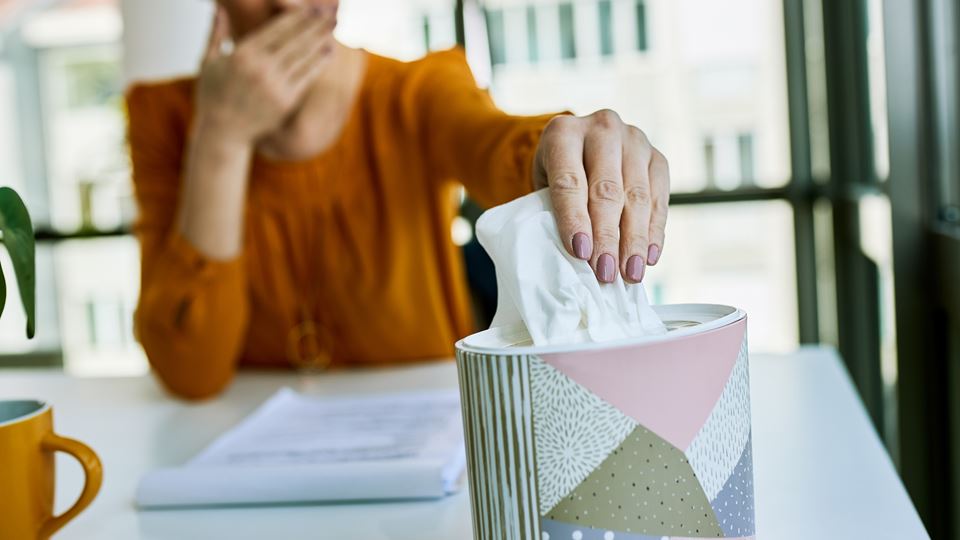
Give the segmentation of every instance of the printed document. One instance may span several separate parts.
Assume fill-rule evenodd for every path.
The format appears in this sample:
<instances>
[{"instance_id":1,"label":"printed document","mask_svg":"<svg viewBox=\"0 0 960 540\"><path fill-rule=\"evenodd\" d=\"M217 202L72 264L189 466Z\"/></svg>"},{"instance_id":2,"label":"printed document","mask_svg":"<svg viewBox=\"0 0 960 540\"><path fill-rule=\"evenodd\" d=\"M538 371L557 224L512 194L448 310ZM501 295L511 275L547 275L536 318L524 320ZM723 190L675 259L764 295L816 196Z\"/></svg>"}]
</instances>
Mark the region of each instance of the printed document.
<instances>
[{"instance_id":1,"label":"printed document","mask_svg":"<svg viewBox=\"0 0 960 540\"><path fill-rule=\"evenodd\" d=\"M458 491L465 467L465 461L459 396L456 390L355 397L320 398L301 395L291 389L282 389L233 429L227 432L184 466L153 471L141 479L136 498L140 508L187 506L436 498Z\"/></svg>"}]
</instances>

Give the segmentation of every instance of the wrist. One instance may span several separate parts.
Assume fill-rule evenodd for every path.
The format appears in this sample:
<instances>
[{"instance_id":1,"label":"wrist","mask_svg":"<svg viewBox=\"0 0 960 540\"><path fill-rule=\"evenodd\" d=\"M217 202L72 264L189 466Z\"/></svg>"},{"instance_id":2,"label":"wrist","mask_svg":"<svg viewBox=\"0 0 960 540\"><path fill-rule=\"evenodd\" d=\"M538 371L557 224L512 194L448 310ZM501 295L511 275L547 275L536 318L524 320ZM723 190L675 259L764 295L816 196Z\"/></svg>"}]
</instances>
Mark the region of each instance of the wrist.
<instances>
[{"instance_id":1,"label":"wrist","mask_svg":"<svg viewBox=\"0 0 960 540\"><path fill-rule=\"evenodd\" d=\"M248 149L253 147L255 138L252 134L248 134L240 125L227 119L225 115L206 114L201 113L196 116L192 128L192 136L196 139L214 143L218 146L224 146L236 150Z\"/></svg>"}]
</instances>

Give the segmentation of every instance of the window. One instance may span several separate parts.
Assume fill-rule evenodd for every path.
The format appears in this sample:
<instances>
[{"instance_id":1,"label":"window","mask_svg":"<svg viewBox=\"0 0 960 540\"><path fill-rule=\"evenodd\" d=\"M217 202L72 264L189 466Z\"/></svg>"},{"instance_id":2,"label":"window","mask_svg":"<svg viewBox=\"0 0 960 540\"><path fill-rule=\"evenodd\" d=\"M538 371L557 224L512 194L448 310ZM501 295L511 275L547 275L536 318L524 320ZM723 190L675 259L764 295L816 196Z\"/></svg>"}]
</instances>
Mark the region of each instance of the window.
<instances>
[{"instance_id":1,"label":"window","mask_svg":"<svg viewBox=\"0 0 960 540\"><path fill-rule=\"evenodd\" d=\"M123 113L119 43L47 48L38 56L40 73L40 92L46 149L51 228L65 232L80 230L112 230L130 224L133 218L133 206L125 144L125 126Z\"/></svg>"},{"instance_id":2,"label":"window","mask_svg":"<svg viewBox=\"0 0 960 540\"><path fill-rule=\"evenodd\" d=\"M110 0L86 3L62 2L26 14L12 21L1 56L5 68L0 86L0 122L10 133L9 141L20 141L16 146L5 144L1 151L15 153L15 159L4 160L14 184L24 194L40 236L53 237L124 230L132 222L134 212L125 145L120 44L121 24L118 3ZM6 309L0 323L0 353L23 355L26 364L62 364L73 373L86 374L138 373L146 370L146 363L132 335L132 314L139 290L138 251L134 239L121 237L94 241L40 242L37 248L37 337L31 341L22 340L23 315L19 309ZM9 307L19 303L17 288L10 288ZM5 252L2 259L6 276L12 276Z\"/></svg>"},{"instance_id":3,"label":"window","mask_svg":"<svg viewBox=\"0 0 960 540\"><path fill-rule=\"evenodd\" d=\"M746 186L751 186L755 184L754 172L753 137L752 133L740 133L737 138L739 153L739 159L740 177L741 185Z\"/></svg>"},{"instance_id":4,"label":"window","mask_svg":"<svg viewBox=\"0 0 960 540\"><path fill-rule=\"evenodd\" d=\"M559 5L559 16L561 51L561 57L564 59L572 59L576 58L576 51L574 21L573 9L573 5L569 3L564 3Z\"/></svg>"},{"instance_id":5,"label":"window","mask_svg":"<svg viewBox=\"0 0 960 540\"><path fill-rule=\"evenodd\" d=\"M760 0L738 0L732 5L704 0L662 1L609 0L611 55L601 56L602 4L551 2L535 5L539 59L532 69L514 69L509 65L498 65L493 68L491 92L497 104L511 113L529 114L566 110L585 115L602 108L613 108L628 122L640 127L670 159L674 192L695 193L711 186L704 155L704 136L715 137L715 182L727 190L739 186L742 178L761 189L784 187L791 177L791 165L782 10L779 3ZM634 32L672 36L658 46L638 55L631 44ZM642 5L644 27L634 27L632 15ZM744 160L737 136L748 133L753 141L743 143ZM598 20L593 24L577 26L590 12ZM576 39L591 37L592 51ZM500 0L496 6L515 5L506 0ZM498 36L496 28L491 28L491 40ZM656 21L658 28L646 27ZM576 62L561 61L576 58Z\"/></svg>"},{"instance_id":6,"label":"window","mask_svg":"<svg viewBox=\"0 0 960 540\"><path fill-rule=\"evenodd\" d=\"M648 47L647 37L646 5L645 0L636 0L635 7L636 31L636 46L638 51L646 51Z\"/></svg>"},{"instance_id":7,"label":"window","mask_svg":"<svg viewBox=\"0 0 960 540\"><path fill-rule=\"evenodd\" d=\"M495 66L506 63L506 38L504 30L504 13L502 9L486 10L487 31L489 43L491 64Z\"/></svg>"},{"instance_id":8,"label":"window","mask_svg":"<svg viewBox=\"0 0 960 540\"><path fill-rule=\"evenodd\" d=\"M128 236L111 238L71 240L58 243L54 249L54 266L56 270L56 282L59 287L56 310L60 317L61 339L65 364L74 374L98 376L141 373L147 369L146 359L133 334L133 314L139 293L139 250L136 240Z\"/></svg>"},{"instance_id":9,"label":"window","mask_svg":"<svg viewBox=\"0 0 960 540\"><path fill-rule=\"evenodd\" d=\"M714 138L708 137L704 140L703 149L705 176L706 184L708 188L712 189L716 188L717 183L716 160L715 153L716 151L713 139Z\"/></svg>"},{"instance_id":10,"label":"window","mask_svg":"<svg viewBox=\"0 0 960 540\"><path fill-rule=\"evenodd\" d=\"M738 187L751 187L755 185L754 169L753 136L750 132L737 134L719 135L705 137L703 144L703 156L706 185L708 189L734 189Z\"/></svg>"},{"instance_id":11,"label":"window","mask_svg":"<svg viewBox=\"0 0 960 540\"><path fill-rule=\"evenodd\" d=\"M456 44L454 16L452 10L449 6L445 9L437 7L428 11L422 15L423 37L426 51L448 49ZM358 39L355 45L369 47ZM385 54L389 51L384 51Z\"/></svg>"},{"instance_id":12,"label":"window","mask_svg":"<svg viewBox=\"0 0 960 540\"><path fill-rule=\"evenodd\" d=\"M721 204L680 205L672 207L662 262L648 271L645 280L649 297L652 303L717 303L735 305L747 311L750 317L750 346L756 350L783 352L791 351L798 344L795 263L793 237L793 215L789 203L782 201L765 201Z\"/></svg>"},{"instance_id":13,"label":"window","mask_svg":"<svg viewBox=\"0 0 960 540\"><path fill-rule=\"evenodd\" d=\"M431 38L431 31L430 19L428 15L423 15L423 21L424 43L426 49L430 50Z\"/></svg>"},{"instance_id":14,"label":"window","mask_svg":"<svg viewBox=\"0 0 960 540\"><path fill-rule=\"evenodd\" d=\"M536 8L529 5L526 9L526 28L527 32L528 62L536 64L539 59L539 48L537 26L537 13Z\"/></svg>"},{"instance_id":15,"label":"window","mask_svg":"<svg viewBox=\"0 0 960 540\"><path fill-rule=\"evenodd\" d=\"M613 54L614 43L613 34L612 11L612 0L601 0L597 3L599 15L600 52L604 56L609 56Z\"/></svg>"}]
</instances>

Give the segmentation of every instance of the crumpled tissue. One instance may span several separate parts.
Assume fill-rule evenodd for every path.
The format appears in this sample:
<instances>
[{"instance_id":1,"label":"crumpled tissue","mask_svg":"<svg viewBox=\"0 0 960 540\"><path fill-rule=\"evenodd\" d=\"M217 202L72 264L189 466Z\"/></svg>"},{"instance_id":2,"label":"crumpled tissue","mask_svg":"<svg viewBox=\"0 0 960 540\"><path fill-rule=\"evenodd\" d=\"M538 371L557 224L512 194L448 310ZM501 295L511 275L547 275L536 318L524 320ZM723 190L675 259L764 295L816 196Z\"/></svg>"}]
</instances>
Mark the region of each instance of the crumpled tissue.
<instances>
[{"instance_id":1,"label":"crumpled tissue","mask_svg":"<svg viewBox=\"0 0 960 540\"><path fill-rule=\"evenodd\" d=\"M627 284L618 271L614 283L599 283L588 261L581 260L569 254L559 236L548 189L543 189L489 210L478 219L476 230L478 240L495 263L498 288L498 306L491 327L524 325L535 346L607 341L654 334L666 333L666 328L649 304L643 284Z\"/></svg>"}]
</instances>

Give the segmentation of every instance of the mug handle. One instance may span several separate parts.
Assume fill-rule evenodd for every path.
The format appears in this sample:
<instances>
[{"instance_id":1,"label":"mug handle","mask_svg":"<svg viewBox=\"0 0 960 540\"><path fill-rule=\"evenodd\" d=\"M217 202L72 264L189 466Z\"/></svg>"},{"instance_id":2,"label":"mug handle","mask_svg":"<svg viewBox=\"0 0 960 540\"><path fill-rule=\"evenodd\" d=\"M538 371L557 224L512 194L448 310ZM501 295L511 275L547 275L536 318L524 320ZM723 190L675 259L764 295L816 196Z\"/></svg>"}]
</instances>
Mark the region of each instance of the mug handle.
<instances>
[{"instance_id":1,"label":"mug handle","mask_svg":"<svg viewBox=\"0 0 960 540\"><path fill-rule=\"evenodd\" d=\"M42 450L54 452L61 451L71 455L79 462L85 472L85 480L83 489L77 501L63 514L49 518L42 526L40 532L40 538L47 538L52 535L74 518L92 502L98 493L102 483L102 465L97 455L90 447L76 440L63 437L51 432L46 435L41 444Z\"/></svg>"}]
</instances>

